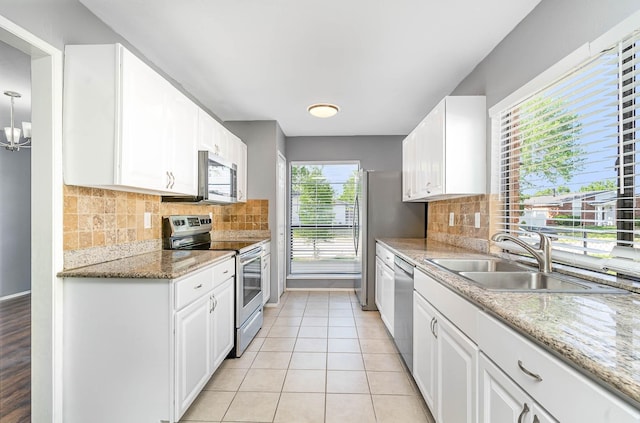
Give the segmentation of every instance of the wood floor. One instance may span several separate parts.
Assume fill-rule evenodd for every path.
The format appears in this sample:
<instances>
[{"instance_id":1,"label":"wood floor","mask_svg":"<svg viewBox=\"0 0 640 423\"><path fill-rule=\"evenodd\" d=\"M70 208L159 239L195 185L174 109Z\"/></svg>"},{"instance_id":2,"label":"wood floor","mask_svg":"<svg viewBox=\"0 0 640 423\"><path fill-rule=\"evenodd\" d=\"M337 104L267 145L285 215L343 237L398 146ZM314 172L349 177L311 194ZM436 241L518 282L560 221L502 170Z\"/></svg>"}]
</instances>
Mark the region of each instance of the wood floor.
<instances>
[{"instance_id":1,"label":"wood floor","mask_svg":"<svg viewBox=\"0 0 640 423\"><path fill-rule=\"evenodd\" d=\"M31 342L30 338L31 332L31 312L30 295L25 295L20 297L0 302L0 423L30 423L31 408L30 404L31 390L30 380L31 374Z\"/></svg>"}]
</instances>

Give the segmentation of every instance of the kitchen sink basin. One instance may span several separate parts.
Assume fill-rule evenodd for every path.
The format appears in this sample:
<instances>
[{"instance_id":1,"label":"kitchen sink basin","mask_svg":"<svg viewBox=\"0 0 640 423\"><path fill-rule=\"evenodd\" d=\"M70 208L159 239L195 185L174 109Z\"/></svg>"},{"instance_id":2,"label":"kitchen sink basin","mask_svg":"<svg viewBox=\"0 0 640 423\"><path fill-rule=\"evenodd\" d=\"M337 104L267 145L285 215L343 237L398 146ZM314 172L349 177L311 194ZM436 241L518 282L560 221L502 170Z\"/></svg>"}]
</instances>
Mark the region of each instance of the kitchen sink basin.
<instances>
[{"instance_id":1,"label":"kitchen sink basin","mask_svg":"<svg viewBox=\"0 0 640 423\"><path fill-rule=\"evenodd\" d=\"M512 272L533 270L528 268L506 260L496 259L432 259L431 261L449 270L456 272Z\"/></svg>"},{"instance_id":2,"label":"kitchen sink basin","mask_svg":"<svg viewBox=\"0 0 640 423\"><path fill-rule=\"evenodd\" d=\"M458 273L462 276L472 281L483 288L494 291L522 292L587 293L628 293L628 291L609 286L581 280L578 281L568 277L539 272L468 272L464 271Z\"/></svg>"}]
</instances>

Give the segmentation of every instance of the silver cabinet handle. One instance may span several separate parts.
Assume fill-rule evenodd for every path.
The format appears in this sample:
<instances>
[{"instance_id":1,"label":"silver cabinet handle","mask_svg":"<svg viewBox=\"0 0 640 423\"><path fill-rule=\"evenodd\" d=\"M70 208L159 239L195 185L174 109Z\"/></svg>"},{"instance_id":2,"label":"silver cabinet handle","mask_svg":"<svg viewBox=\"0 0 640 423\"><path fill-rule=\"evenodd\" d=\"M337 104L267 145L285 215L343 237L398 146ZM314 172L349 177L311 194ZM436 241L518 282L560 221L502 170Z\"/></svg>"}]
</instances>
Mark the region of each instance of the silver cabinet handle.
<instances>
[{"instance_id":1,"label":"silver cabinet handle","mask_svg":"<svg viewBox=\"0 0 640 423\"><path fill-rule=\"evenodd\" d=\"M537 374L532 372L525 368L521 360L518 360L518 366L522 372L534 379L538 382L540 382L543 380L541 376Z\"/></svg>"},{"instance_id":2,"label":"silver cabinet handle","mask_svg":"<svg viewBox=\"0 0 640 423\"><path fill-rule=\"evenodd\" d=\"M215 310L217 307L218 303L217 299L214 294L213 297L213 299L214 303L212 311L216 311Z\"/></svg>"},{"instance_id":3,"label":"silver cabinet handle","mask_svg":"<svg viewBox=\"0 0 640 423\"><path fill-rule=\"evenodd\" d=\"M171 181L171 177L169 171L166 171L167 180L166 187L168 190L170 187Z\"/></svg>"},{"instance_id":4,"label":"silver cabinet handle","mask_svg":"<svg viewBox=\"0 0 640 423\"><path fill-rule=\"evenodd\" d=\"M169 173L171 177L171 183L170 188L172 189L174 187L175 181L175 177L172 172L169 172Z\"/></svg>"},{"instance_id":5,"label":"silver cabinet handle","mask_svg":"<svg viewBox=\"0 0 640 423\"><path fill-rule=\"evenodd\" d=\"M529 411L529 408L527 404L525 402L522 410L518 418L518 423L522 423L525 416Z\"/></svg>"},{"instance_id":6,"label":"silver cabinet handle","mask_svg":"<svg viewBox=\"0 0 640 423\"><path fill-rule=\"evenodd\" d=\"M434 316L431 321L431 331L433 335L436 339L438 338L437 333L436 334L435 329L437 322L437 320Z\"/></svg>"},{"instance_id":7,"label":"silver cabinet handle","mask_svg":"<svg viewBox=\"0 0 640 423\"><path fill-rule=\"evenodd\" d=\"M201 284L194 286L193 290L194 289L197 289L202 288L203 284L201 282Z\"/></svg>"},{"instance_id":8,"label":"silver cabinet handle","mask_svg":"<svg viewBox=\"0 0 640 423\"><path fill-rule=\"evenodd\" d=\"M223 274L225 274L229 273L229 270L228 269L224 271Z\"/></svg>"}]
</instances>

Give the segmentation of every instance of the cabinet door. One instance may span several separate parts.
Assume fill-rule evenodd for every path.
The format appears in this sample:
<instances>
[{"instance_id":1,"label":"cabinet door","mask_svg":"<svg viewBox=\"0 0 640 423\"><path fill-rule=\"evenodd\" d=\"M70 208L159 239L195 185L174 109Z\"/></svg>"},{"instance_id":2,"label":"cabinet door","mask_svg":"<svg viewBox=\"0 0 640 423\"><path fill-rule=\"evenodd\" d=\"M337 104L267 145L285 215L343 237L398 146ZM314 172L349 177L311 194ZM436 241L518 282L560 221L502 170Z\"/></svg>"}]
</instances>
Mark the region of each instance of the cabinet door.
<instances>
[{"instance_id":1,"label":"cabinet door","mask_svg":"<svg viewBox=\"0 0 640 423\"><path fill-rule=\"evenodd\" d=\"M166 112L165 124L167 128L165 134L168 153L166 157L165 166L170 178L169 191L176 194L197 195L197 158L196 141L198 130L198 107L190 100L167 82L165 92Z\"/></svg>"},{"instance_id":2,"label":"cabinet door","mask_svg":"<svg viewBox=\"0 0 640 423\"><path fill-rule=\"evenodd\" d=\"M427 126L432 119L432 116L427 116L414 130L415 137L414 138L413 158L415 171L414 182L414 199L424 198L429 195L430 189L428 177L429 170L428 165L429 161L425 158L430 156L433 152L429 151L428 143L429 141L427 137L428 131Z\"/></svg>"},{"instance_id":3,"label":"cabinet door","mask_svg":"<svg viewBox=\"0 0 640 423\"><path fill-rule=\"evenodd\" d=\"M198 109L198 124L197 147L198 150L207 150L215 153L216 132L219 123L212 117L201 109Z\"/></svg>"},{"instance_id":4,"label":"cabinet door","mask_svg":"<svg viewBox=\"0 0 640 423\"><path fill-rule=\"evenodd\" d=\"M212 330L212 358L211 371L213 372L220 365L227 355L233 349L234 343L234 331L235 327L234 320L234 278L230 278L214 289L213 295Z\"/></svg>"},{"instance_id":5,"label":"cabinet door","mask_svg":"<svg viewBox=\"0 0 640 423\"><path fill-rule=\"evenodd\" d=\"M237 146L237 163L236 161L237 169L237 196L238 202L247 202L247 167L248 169L247 160L247 145L243 142L238 139Z\"/></svg>"},{"instance_id":6,"label":"cabinet door","mask_svg":"<svg viewBox=\"0 0 640 423\"><path fill-rule=\"evenodd\" d=\"M445 126L445 109L446 101L443 100L430 112L423 122L421 133L420 147L416 153L415 159L421 163L421 187L425 195L437 195L444 193L444 173L445 159L444 154L445 134L444 130Z\"/></svg>"},{"instance_id":7,"label":"cabinet door","mask_svg":"<svg viewBox=\"0 0 640 423\"><path fill-rule=\"evenodd\" d=\"M413 316L413 376L427 404L435 416L436 412L436 366L437 350L436 346L437 340L432 332L433 324L436 318L436 310L420 295L414 291Z\"/></svg>"},{"instance_id":8,"label":"cabinet door","mask_svg":"<svg viewBox=\"0 0 640 423\"><path fill-rule=\"evenodd\" d=\"M121 135L115 146L119 151L119 164L119 169L115 169L115 180L116 184L155 190L166 191L169 182L164 165L166 156L165 145L166 136L165 131L165 118L166 112L165 91L166 81L145 64L128 51L122 49L120 100Z\"/></svg>"},{"instance_id":9,"label":"cabinet door","mask_svg":"<svg viewBox=\"0 0 640 423\"><path fill-rule=\"evenodd\" d=\"M478 399L479 403L479 423L509 422L532 423L552 423L556 421L519 387L501 370L483 354L480 354L479 367Z\"/></svg>"},{"instance_id":10,"label":"cabinet door","mask_svg":"<svg viewBox=\"0 0 640 423\"><path fill-rule=\"evenodd\" d=\"M415 153L415 132L411 132L403 141L402 146L402 153L403 157L402 164L402 191L403 201L411 201L416 198L415 188L416 182L416 168L417 160Z\"/></svg>"},{"instance_id":11,"label":"cabinet door","mask_svg":"<svg viewBox=\"0 0 640 423\"><path fill-rule=\"evenodd\" d=\"M176 402L176 422L180 418L200 391L210 376L212 334L210 308L212 304L210 295L205 295L195 302L176 313L175 320L176 342L176 384L175 388Z\"/></svg>"},{"instance_id":12,"label":"cabinet door","mask_svg":"<svg viewBox=\"0 0 640 423\"><path fill-rule=\"evenodd\" d=\"M382 300L383 286L384 281L383 280L384 275L383 274L383 269L384 265L382 261L379 257L376 257L376 264L375 287L375 303L381 315L383 314L384 305Z\"/></svg>"},{"instance_id":13,"label":"cabinet door","mask_svg":"<svg viewBox=\"0 0 640 423\"><path fill-rule=\"evenodd\" d=\"M392 336L394 335L394 326L395 304L395 293L394 270L383 264L382 273L383 282L382 286L383 308L384 312L382 315L382 319Z\"/></svg>"},{"instance_id":14,"label":"cabinet door","mask_svg":"<svg viewBox=\"0 0 640 423\"><path fill-rule=\"evenodd\" d=\"M270 294L271 284L270 280L271 266L271 256L272 255L268 254L262 257L261 284L261 288L263 295L263 305L267 303L270 298Z\"/></svg>"},{"instance_id":15,"label":"cabinet door","mask_svg":"<svg viewBox=\"0 0 640 423\"><path fill-rule=\"evenodd\" d=\"M440 423L471 423L476 421L476 393L478 348L472 341L443 317L438 314L434 327L437 338L437 393L436 420Z\"/></svg>"},{"instance_id":16,"label":"cabinet door","mask_svg":"<svg viewBox=\"0 0 640 423\"><path fill-rule=\"evenodd\" d=\"M214 147L213 152L227 161L233 162L231 152L229 148L232 142L231 135L229 131L221 124L217 123L216 129L216 133L214 143Z\"/></svg>"}]
</instances>

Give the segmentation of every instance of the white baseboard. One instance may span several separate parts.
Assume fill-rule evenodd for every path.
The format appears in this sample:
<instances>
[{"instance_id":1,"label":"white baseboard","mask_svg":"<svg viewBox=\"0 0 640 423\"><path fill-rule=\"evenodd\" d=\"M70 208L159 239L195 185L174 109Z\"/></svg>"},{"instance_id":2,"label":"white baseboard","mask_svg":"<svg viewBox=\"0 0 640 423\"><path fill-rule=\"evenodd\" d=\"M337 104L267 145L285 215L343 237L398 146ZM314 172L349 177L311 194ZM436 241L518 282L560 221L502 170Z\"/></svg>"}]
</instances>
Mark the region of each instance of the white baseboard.
<instances>
[{"instance_id":1,"label":"white baseboard","mask_svg":"<svg viewBox=\"0 0 640 423\"><path fill-rule=\"evenodd\" d=\"M28 295L32 292L29 290L27 291L21 292L9 295L2 297L0 297L0 302L2 302L8 300L26 295Z\"/></svg>"}]
</instances>

